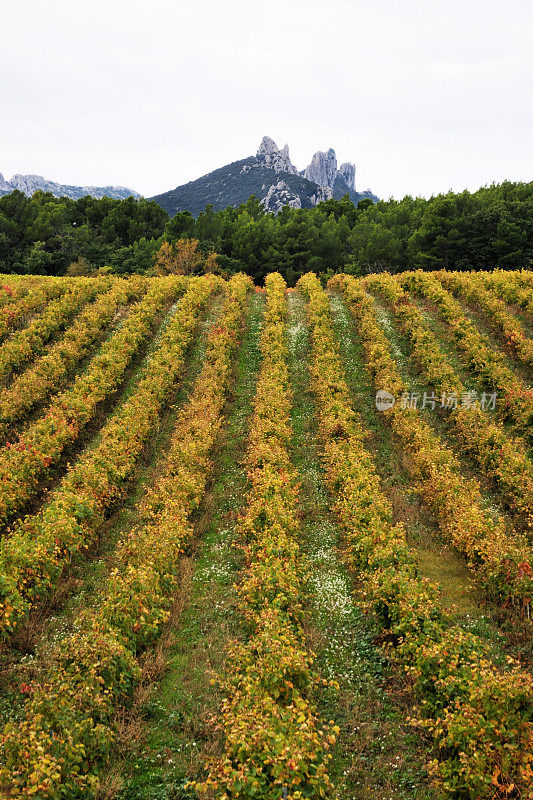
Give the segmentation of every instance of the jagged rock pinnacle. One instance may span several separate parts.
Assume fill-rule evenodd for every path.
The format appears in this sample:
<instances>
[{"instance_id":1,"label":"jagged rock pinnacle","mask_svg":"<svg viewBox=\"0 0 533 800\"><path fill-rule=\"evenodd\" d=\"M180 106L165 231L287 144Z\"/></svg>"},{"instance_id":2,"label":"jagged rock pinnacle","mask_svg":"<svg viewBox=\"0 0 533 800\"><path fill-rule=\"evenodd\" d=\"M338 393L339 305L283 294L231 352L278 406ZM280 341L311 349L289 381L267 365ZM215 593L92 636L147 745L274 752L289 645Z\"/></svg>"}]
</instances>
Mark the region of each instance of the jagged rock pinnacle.
<instances>
[{"instance_id":1,"label":"jagged rock pinnacle","mask_svg":"<svg viewBox=\"0 0 533 800\"><path fill-rule=\"evenodd\" d=\"M337 161L335 151L331 148L326 152L319 151L315 153L310 164L304 171L304 177L314 182L323 187L327 187L332 188L337 174Z\"/></svg>"},{"instance_id":2,"label":"jagged rock pinnacle","mask_svg":"<svg viewBox=\"0 0 533 800\"><path fill-rule=\"evenodd\" d=\"M343 179L347 185L349 189L355 190L355 177L356 169L354 164L348 162L344 162L339 168L338 173Z\"/></svg>"},{"instance_id":3,"label":"jagged rock pinnacle","mask_svg":"<svg viewBox=\"0 0 533 800\"><path fill-rule=\"evenodd\" d=\"M257 158L266 166L276 172L284 172L292 174L298 174L297 169L292 165L289 154L289 149L287 143L280 151L274 140L267 136L264 136L257 152Z\"/></svg>"}]
</instances>

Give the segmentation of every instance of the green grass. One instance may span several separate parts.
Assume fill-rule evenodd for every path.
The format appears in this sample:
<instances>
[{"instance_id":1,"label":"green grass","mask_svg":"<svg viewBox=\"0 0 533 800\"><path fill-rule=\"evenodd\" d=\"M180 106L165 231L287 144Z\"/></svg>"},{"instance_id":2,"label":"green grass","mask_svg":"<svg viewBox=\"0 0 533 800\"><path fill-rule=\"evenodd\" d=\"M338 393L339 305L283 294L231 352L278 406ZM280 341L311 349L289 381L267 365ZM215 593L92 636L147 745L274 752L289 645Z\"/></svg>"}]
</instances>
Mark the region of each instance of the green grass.
<instances>
[{"instance_id":1,"label":"green grass","mask_svg":"<svg viewBox=\"0 0 533 800\"><path fill-rule=\"evenodd\" d=\"M462 441L449 415L439 409L438 404L435 409L427 408L420 411L425 420L448 448L452 449L461 466L462 473L467 478L475 480L480 488L482 501L486 512L495 519L504 518L509 526L524 531L524 519L512 513L496 481L486 475L473 455L467 454ZM429 386L422 378L412 354L412 348L408 335L404 334L389 307L375 298L376 311L380 322L387 332L388 338L395 355L399 369L408 386L422 398L424 390L430 394L434 387Z\"/></svg>"},{"instance_id":2,"label":"green grass","mask_svg":"<svg viewBox=\"0 0 533 800\"><path fill-rule=\"evenodd\" d=\"M487 344L495 350L503 354L507 360L509 368L513 370L525 381L531 380L531 370L519 360L514 352L507 344L504 335L499 329L495 328L490 324L490 320L487 313L480 307L461 296L451 293L455 300L460 304L465 317L473 323L481 334L485 337ZM528 335L527 325L525 331ZM518 318L516 322L521 322Z\"/></svg>"},{"instance_id":3,"label":"green grass","mask_svg":"<svg viewBox=\"0 0 533 800\"><path fill-rule=\"evenodd\" d=\"M330 300L340 349L355 407L369 431L367 446L373 454L383 487L393 503L394 520L405 523L408 542L415 552L422 573L439 585L442 606L462 626L488 639L497 658L506 653L525 660L526 664L531 657L531 639L528 621L489 603L484 597L464 559L452 546L442 539L434 516L411 489L411 483L401 447L396 445L389 427L374 406L375 389L366 366L362 346L353 320L344 302L335 294ZM410 379L409 361L404 354L405 343L389 320L387 331L390 336L393 350L400 354L399 366L405 377ZM486 488L482 495L487 508L500 515L501 509L495 498ZM433 412L426 411L424 417L440 436L444 425ZM460 458L469 477L476 474L473 466L464 459ZM419 387L414 376L412 385L415 390Z\"/></svg>"},{"instance_id":4,"label":"green grass","mask_svg":"<svg viewBox=\"0 0 533 800\"><path fill-rule=\"evenodd\" d=\"M156 657L159 661L160 679L154 682L150 674L154 653L148 653L146 680L125 730L127 734L126 746L118 753L111 780L102 789L102 797L115 797L119 800L183 800L194 796L186 782L203 776L206 759L221 750L220 734L216 729L216 717L221 699L216 685L210 681L222 672L229 642L242 634L233 586L242 565L240 549L234 546L236 513L242 505L247 487L246 475L242 465L260 358L259 338L264 300L261 294L252 298L250 312L237 360L234 390L226 411L226 423L213 455L215 467L210 488L196 519L197 538L182 566L182 592L176 600L175 614L163 637Z\"/></svg>"},{"instance_id":5,"label":"green grass","mask_svg":"<svg viewBox=\"0 0 533 800\"><path fill-rule=\"evenodd\" d=\"M28 681L35 672L40 672L46 664L47 651L56 640L68 634L80 609L93 606L98 602L101 587L113 563L113 552L119 537L141 521L136 506L154 481L163 461L177 415L189 393L203 361L209 328L216 319L221 307L221 301L219 297L211 304L198 327L197 333L189 351L181 381L177 382L160 417L157 429L145 448L133 478L128 485L128 493L123 502L118 505L100 529L96 546L87 554L77 554L65 571L58 588L51 597L36 606L10 642L2 643L0 654L0 720L11 718L24 699L16 689L20 683ZM138 372L155 348L155 341L148 343L145 359L128 381L123 392L131 394L138 379ZM170 319L169 312L161 326L166 326ZM92 440L87 448L94 448L97 442Z\"/></svg>"},{"instance_id":6,"label":"green grass","mask_svg":"<svg viewBox=\"0 0 533 800\"><path fill-rule=\"evenodd\" d=\"M437 798L430 787L424 764L429 758L426 742L405 722L409 712L408 694L402 676L393 670L374 641L377 633L370 619L360 611L353 594L352 581L341 560L339 529L331 512L320 460L314 402L308 373L309 341L302 296L293 293L290 297L290 311L288 336L294 400L292 415L293 436L292 459L299 473L300 484L299 507L302 529L302 548L310 567L310 602L307 632L310 644L317 654L316 666L321 676L339 684L339 690L327 689L319 697L319 712L322 718L334 720L341 730L330 771L339 800L360 800L370 797L380 800L403 798L413 800Z\"/></svg>"},{"instance_id":7,"label":"green grass","mask_svg":"<svg viewBox=\"0 0 533 800\"><path fill-rule=\"evenodd\" d=\"M437 337L439 344L446 354L452 366L467 389L477 390L479 394L490 389L482 380L477 377L470 366L468 358L456 344L448 324L442 317L437 307L424 298L413 296L411 297L423 315L425 321L430 329ZM472 314L465 309L465 314L483 333L482 324L477 321ZM504 353L507 360L507 367L513 371L516 362L511 363L508 355ZM507 421L504 426L510 434L514 433L513 425ZM497 342L487 342L496 350L500 349ZM530 448L529 456L533 458L533 448ZM496 416L495 411L490 411L492 417ZM492 335L488 334L489 340ZM516 376L520 377L517 371Z\"/></svg>"}]
</instances>

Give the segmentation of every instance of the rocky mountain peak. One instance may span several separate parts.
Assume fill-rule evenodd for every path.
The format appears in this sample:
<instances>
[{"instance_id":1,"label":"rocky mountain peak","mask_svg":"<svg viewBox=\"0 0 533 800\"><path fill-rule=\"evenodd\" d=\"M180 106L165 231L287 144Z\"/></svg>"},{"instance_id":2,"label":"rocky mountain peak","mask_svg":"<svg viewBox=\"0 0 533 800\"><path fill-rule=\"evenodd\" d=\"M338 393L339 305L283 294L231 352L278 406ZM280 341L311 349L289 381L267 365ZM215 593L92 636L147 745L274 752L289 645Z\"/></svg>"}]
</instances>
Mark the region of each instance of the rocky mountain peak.
<instances>
[{"instance_id":1,"label":"rocky mountain peak","mask_svg":"<svg viewBox=\"0 0 533 800\"><path fill-rule=\"evenodd\" d=\"M298 174L298 172L291 162L289 154L289 149L287 144L280 150L274 140L267 136L264 136L257 152L257 159L267 167L277 172L285 172L291 174Z\"/></svg>"},{"instance_id":2,"label":"rocky mountain peak","mask_svg":"<svg viewBox=\"0 0 533 800\"><path fill-rule=\"evenodd\" d=\"M263 136L263 137L257 152L257 157L261 157L270 154L278 153L279 151L277 146L273 139L267 136Z\"/></svg>"},{"instance_id":3,"label":"rocky mountain peak","mask_svg":"<svg viewBox=\"0 0 533 800\"><path fill-rule=\"evenodd\" d=\"M337 157L334 149L330 148L326 151L317 151L314 155L311 162L307 168L299 173L290 160L288 144L280 149L272 138L264 136L258 149L256 157L261 164L279 173L298 174L321 187L325 198L331 197L335 182L339 177L349 190L355 191L355 165L347 162L343 163L340 168L337 168Z\"/></svg>"},{"instance_id":4,"label":"rocky mountain peak","mask_svg":"<svg viewBox=\"0 0 533 800\"><path fill-rule=\"evenodd\" d=\"M303 174L305 178L318 184L323 187L333 188L334 183L337 175L337 158L334 150L331 147L327 152L319 151L315 153L309 165L305 170Z\"/></svg>"},{"instance_id":5,"label":"rocky mountain peak","mask_svg":"<svg viewBox=\"0 0 533 800\"><path fill-rule=\"evenodd\" d=\"M348 162L344 162L340 167L338 171L338 175L344 180L349 189L355 190L355 177L356 169L354 164Z\"/></svg>"},{"instance_id":6,"label":"rocky mountain peak","mask_svg":"<svg viewBox=\"0 0 533 800\"><path fill-rule=\"evenodd\" d=\"M367 197L374 201L379 199L369 191L363 193L355 191L355 165L345 162L337 169L337 158L334 149L316 152L310 164L305 170L298 171L291 161L287 144L281 150L272 138L264 135L256 154L231 163L188 183L153 198L171 215L187 209L196 216L202 212L209 203L216 210L245 203L253 194L268 212L275 213L287 206L296 209L312 208L322 202L333 198L340 201L347 193L354 204Z\"/></svg>"}]
</instances>

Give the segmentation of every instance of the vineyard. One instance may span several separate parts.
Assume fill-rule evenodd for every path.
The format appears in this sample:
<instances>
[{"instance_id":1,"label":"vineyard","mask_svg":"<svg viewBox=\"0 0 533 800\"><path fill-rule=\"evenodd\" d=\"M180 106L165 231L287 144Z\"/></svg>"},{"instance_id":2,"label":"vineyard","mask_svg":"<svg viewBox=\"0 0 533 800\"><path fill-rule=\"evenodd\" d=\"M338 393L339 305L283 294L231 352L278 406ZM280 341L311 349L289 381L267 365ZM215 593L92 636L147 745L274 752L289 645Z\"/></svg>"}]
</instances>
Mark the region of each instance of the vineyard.
<instances>
[{"instance_id":1,"label":"vineyard","mask_svg":"<svg viewBox=\"0 0 533 800\"><path fill-rule=\"evenodd\" d=\"M86 277L0 276L0 798L134 800L279 799L382 800L533 800L533 651L531 645L533 581L533 272L411 272L357 278L337 273L326 286L311 272L292 289L274 272L257 288L248 276Z\"/></svg>"}]
</instances>

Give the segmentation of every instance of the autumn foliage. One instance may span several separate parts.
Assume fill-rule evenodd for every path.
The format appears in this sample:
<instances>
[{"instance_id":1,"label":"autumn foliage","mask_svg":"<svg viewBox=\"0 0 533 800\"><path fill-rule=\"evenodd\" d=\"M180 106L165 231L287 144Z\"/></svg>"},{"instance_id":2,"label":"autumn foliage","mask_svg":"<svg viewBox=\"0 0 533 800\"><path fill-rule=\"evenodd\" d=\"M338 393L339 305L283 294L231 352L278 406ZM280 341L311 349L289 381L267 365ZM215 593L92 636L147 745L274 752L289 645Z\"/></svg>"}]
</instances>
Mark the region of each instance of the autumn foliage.
<instances>
[{"instance_id":1,"label":"autumn foliage","mask_svg":"<svg viewBox=\"0 0 533 800\"><path fill-rule=\"evenodd\" d=\"M278 273L266 277L267 301L261 345L263 359L258 382L247 455L250 492L240 526L246 550L247 564L239 589L242 616L248 624L249 634L246 642L235 644L229 654L229 669L220 683L224 698L220 714L225 741L223 757L213 759L207 780L196 787L201 796L248 799L255 798L322 798L334 796L327 768L339 729L320 721L312 698L321 682L313 666L314 655L306 649L302 621L306 574L298 544L297 487L295 470L290 461L289 447L291 435L290 412L292 398L289 383L285 321L286 309L286 284Z\"/></svg>"},{"instance_id":2,"label":"autumn foliage","mask_svg":"<svg viewBox=\"0 0 533 800\"><path fill-rule=\"evenodd\" d=\"M100 778L117 754L121 720L138 689L145 660L187 589L180 583L185 558L194 564L206 516L219 500L211 479L227 463L220 445L228 400L243 428L231 451L248 482L242 498L225 482L223 491L236 503L232 542L241 564L232 595L238 639L226 641L210 709L201 718L219 744L208 752L200 778L177 789L200 800L336 800L335 771L355 754L344 751L346 736L321 710L346 701L336 682L325 679L315 655L310 572L319 563L307 559L300 514L313 521L295 461L303 434L322 466L312 473L339 526L338 554L352 579L359 622L411 710L403 722L422 734L432 791L451 800L533 800L533 679L516 657L518 637L493 653L501 618L513 635L530 624L533 571L529 536L533 521L533 472L528 442L533 418L532 390L526 379L532 351L533 272L450 275L424 272L332 277L326 291L315 273L306 274L290 291L280 273L269 274L262 289L241 273L223 281L214 254L203 254L196 239L163 243L151 276L57 278L0 276L0 636L7 699L17 693L13 710L4 703L0 747L0 795L21 800L69 800L101 797ZM366 413L373 414L374 390L387 390L398 399L407 396L410 380L433 394L463 396L471 383L500 392L503 402L494 412L461 405L426 410L397 402L379 414L401 461L402 486L420 498L420 533L427 518L468 567L491 634L451 607L450 596L428 577L418 542L396 517L391 498L372 453ZM316 413L316 434L293 397L293 351L288 347L295 330L305 329L310 380L304 407ZM39 622L57 611L60 615L29 657L18 660L18 649ZM333 318L343 308L353 323L342 330L363 356L352 371ZM139 497L131 482L154 449L159 458ZM128 497L136 511L109 534L112 516ZM83 563L105 545L94 584L85 578ZM305 299L306 320L289 316L288 291ZM373 384L364 417L353 403L368 380ZM83 603L61 604L81 573ZM242 389L254 405L246 420ZM354 685L353 696L366 703L367 692ZM242 331L247 327L247 346L239 351Z\"/></svg>"},{"instance_id":3,"label":"autumn foliage","mask_svg":"<svg viewBox=\"0 0 533 800\"><path fill-rule=\"evenodd\" d=\"M440 344L411 297L392 276L380 275L365 279L364 285L385 299L390 306L403 331L409 338L413 358L427 387L439 397L457 397L458 407L445 410L448 422L458 435L464 448L473 455L485 473L491 477L504 496L507 506L528 531L533 531L533 467L523 440L509 436L502 423L476 406L461 406L461 398L468 392ZM460 286L468 279L464 276Z\"/></svg>"},{"instance_id":4,"label":"autumn foliage","mask_svg":"<svg viewBox=\"0 0 533 800\"><path fill-rule=\"evenodd\" d=\"M218 265L216 253L212 250L205 255L200 249L198 239L180 238L174 242L164 241L155 254L154 263L157 276L162 276L171 274L180 275L192 275L200 273L218 272Z\"/></svg>"},{"instance_id":5,"label":"autumn foliage","mask_svg":"<svg viewBox=\"0 0 533 800\"><path fill-rule=\"evenodd\" d=\"M371 456L365 445L365 432L352 405L333 331L329 303L315 275L308 274L297 284L309 299L308 312L312 338L312 371L327 478L345 538L345 556L361 587L363 608L374 613L388 645L388 655L399 662L410 676L420 703L414 725L427 729L435 739L438 757L429 765L436 782L452 796L472 799L513 797L514 788L528 796L533 766L530 712L533 695L533 678L509 657L505 670L495 666L485 641L454 624L441 609L437 587L420 575L415 553L409 547L403 525L393 523L391 505L382 488ZM343 287L357 307L358 322L364 322L365 301L346 280L334 282L335 287ZM401 419L408 425L412 419L408 414Z\"/></svg>"},{"instance_id":6,"label":"autumn foliage","mask_svg":"<svg viewBox=\"0 0 533 800\"><path fill-rule=\"evenodd\" d=\"M409 458L408 466L415 480L415 487L436 515L443 535L467 556L469 563L489 596L498 601L518 604L529 610L533 589L533 582L530 569L524 569L524 564L530 565L530 550L523 536L514 530L508 530L503 520L496 521L485 508L477 481L463 477L458 460L453 452L438 436L416 408L404 408L398 403L383 415ZM375 307L360 283L347 276L335 276L330 282L331 287L342 291L357 322L367 364L373 377L376 390L385 389L399 399L407 387L395 360L385 331L379 324Z\"/></svg>"},{"instance_id":7,"label":"autumn foliage","mask_svg":"<svg viewBox=\"0 0 533 800\"><path fill-rule=\"evenodd\" d=\"M238 275L229 282L222 317L210 333L205 363L191 398L179 416L161 476L155 487L142 499L139 509L144 523L127 534L117 544L113 568L108 577L97 610L80 611L74 631L54 645L44 677L23 689L28 696L21 723L7 726L1 741L8 765L0 768L0 778L22 797L37 797L48 800L60 797L93 796L98 780L98 769L116 737L114 712L118 703L126 703L140 674L137 656L140 650L153 642L168 618L173 594L178 586L178 561L194 532L189 518L201 500L211 468L209 455L220 427L233 356L238 342L247 295L252 290L251 280ZM183 362L184 348L197 319L199 310L217 285L212 279L203 279L190 285L181 311L161 345L161 357L152 377L167 388L169 384L161 371L164 363L170 380L174 379ZM142 428L128 416L130 435L142 435ZM115 420L114 435L120 435L120 420ZM145 405L149 396L142 394Z\"/></svg>"},{"instance_id":8,"label":"autumn foliage","mask_svg":"<svg viewBox=\"0 0 533 800\"><path fill-rule=\"evenodd\" d=\"M191 340L205 303L220 284L220 278L207 277L192 279L156 350L131 394L108 419L101 432L97 449L87 451L68 472L49 500L36 515L20 519L10 537L1 541L0 552L0 630L11 631L28 612L37 598L47 594L60 578L62 570L74 554L86 550L93 540L107 508L120 497L125 488L125 481L132 473L145 443L157 424L159 413L183 364L187 347ZM164 307L184 289L177 277L158 280L140 303L138 315L131 315L130 324L117 331L118 339L111 338L113 358L102 354L96 358L95 372L82 374L79 384L47 413L32 439L26 437L5 454L1 450L3 467L11 457L12 464L21 465L2 486L5 509L19 501L37 481L35 475L51 465L43 460L52 459L76 430L80 422L68 415L76 408L82 420L95 409L94 391L107 392L111 384L109 370L123 370L130 356L151 325L155 311Z\"/></svg>"},{"instance_id":9,"label":"autumn foliage","mask_svg":"<svg viewBox=\"0 0 533 800\"><path fill-rule=\"evenodd\" d=\"M435 306L441 316L449 326L450 333L458 347L464 354L470 367L477 374L484 384L502 395L501 417L512 422L518 432L527 434L533 442L533 389L518 377L507 363L503 353L490 347L471 320L467 318L460 303L444 287L435 275L417 271L404 274L401 279L403 285L414 294L422 296Z\"/></svg>"}]
</instances>

